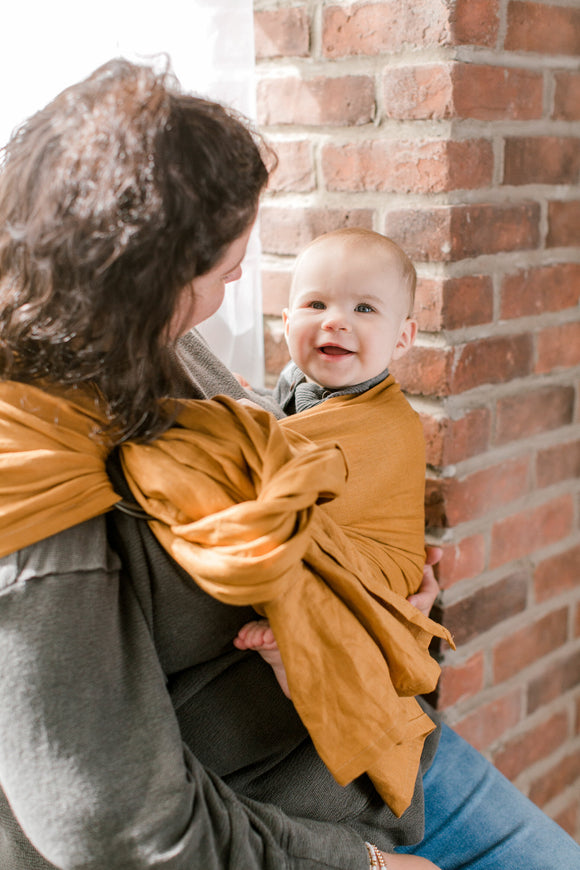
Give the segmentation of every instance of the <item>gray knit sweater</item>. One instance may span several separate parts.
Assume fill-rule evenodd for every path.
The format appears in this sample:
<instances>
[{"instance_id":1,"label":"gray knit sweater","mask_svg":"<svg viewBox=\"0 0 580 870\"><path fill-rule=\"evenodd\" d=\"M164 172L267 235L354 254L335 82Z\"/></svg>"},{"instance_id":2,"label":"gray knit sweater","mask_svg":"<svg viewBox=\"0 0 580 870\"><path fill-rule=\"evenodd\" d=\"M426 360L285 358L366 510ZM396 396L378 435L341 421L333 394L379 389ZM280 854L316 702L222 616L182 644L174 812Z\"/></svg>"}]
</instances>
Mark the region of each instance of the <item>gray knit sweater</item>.
<instances>
[{"instance_id":1,"label":"gray knit sweater","mask_svg":"<svg viewBox=\"0 0 580 870\"><path fill-rule=\"evenodd\" d=\"M400 821L394 818L365 777L345 788L338 787L319 759L292 705L280 691L270 669L256 653L237 651L232 645L233 636L254 611L221 604L203 593L158 545L144 521L115 510L0 560L0 869L5 870L146 870L259 870L313 870L323 868L364 870L368 865L363 839L371 839L388 850L395 843L419 839L422 832L422 786L418 779L415 801ZM184 367L184 395L241 394L241 389L214 359L200 369L198 363L208 351L195 334L182 342L180 353ZM114 456L109 465L116 488L129 496ZM435 751L436 737L429 739L423 756L426 767Z\"/></svg>"}]
</instances>

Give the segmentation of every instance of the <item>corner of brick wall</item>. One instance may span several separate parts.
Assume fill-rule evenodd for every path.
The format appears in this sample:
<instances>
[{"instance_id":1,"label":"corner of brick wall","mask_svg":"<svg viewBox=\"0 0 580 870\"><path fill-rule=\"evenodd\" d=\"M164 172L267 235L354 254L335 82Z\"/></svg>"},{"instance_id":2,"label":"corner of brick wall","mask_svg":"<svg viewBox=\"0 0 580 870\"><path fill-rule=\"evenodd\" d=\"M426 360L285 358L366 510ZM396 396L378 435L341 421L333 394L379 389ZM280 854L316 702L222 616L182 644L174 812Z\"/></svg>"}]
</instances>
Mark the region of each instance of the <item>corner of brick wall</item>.
<instances>
[{"instance_id":1,"label":"corner of brick wall","mask_svg":"<svg viewBox=\"0 0 580 870\"><path fill-rule=\"evenodd\" d=\"M280 321L295 255L313 236L339 226L364 224L397 239L415 262L419 276L416 310L421 332L416 348L393 369L424 421L428 460L426 495L429 539L442 544L440 617L456 636L458 652L443 654L438 704L451 724L576 838L580 838L580 417L580 12L576 0L533 2L525 0L383 0L345 3L255 0L258 118L262 129L278 151L280 162L261 212L266 375L271 384L287 359Z\"/></svg>"}]
</instances>

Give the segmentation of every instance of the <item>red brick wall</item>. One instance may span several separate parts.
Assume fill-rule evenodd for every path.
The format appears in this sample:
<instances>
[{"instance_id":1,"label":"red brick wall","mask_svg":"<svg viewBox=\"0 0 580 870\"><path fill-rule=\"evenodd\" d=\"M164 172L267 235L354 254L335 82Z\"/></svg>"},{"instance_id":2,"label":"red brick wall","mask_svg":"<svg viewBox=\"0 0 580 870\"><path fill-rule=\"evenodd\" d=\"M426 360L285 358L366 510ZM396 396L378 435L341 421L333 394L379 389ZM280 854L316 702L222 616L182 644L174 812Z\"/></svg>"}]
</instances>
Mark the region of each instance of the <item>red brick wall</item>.
<instances>
[{"instance_id":1,"label":"red brick wall","mask_svg":"<svg viewBox=\"0 0 580 870\"><path fill-rule=\"evenodd\" d=\"M311 237L338 226L363 224L396 238L413 258L420 277L416 310L421 330L417 346L394 371L423 418L428 447L427 500L430 539L443 544L441 617L457 638L458 652L445 655L438 702L451 724L573 835L580 838L580 534L579 530L580 412L580 9L576 0L370 0L352 4L327 0L255 0L259 124L277 148L281 161L262 211L263 277L267 373L271 382L287 358L279 321L294 256Z\"/></svg>"}]
</instances>

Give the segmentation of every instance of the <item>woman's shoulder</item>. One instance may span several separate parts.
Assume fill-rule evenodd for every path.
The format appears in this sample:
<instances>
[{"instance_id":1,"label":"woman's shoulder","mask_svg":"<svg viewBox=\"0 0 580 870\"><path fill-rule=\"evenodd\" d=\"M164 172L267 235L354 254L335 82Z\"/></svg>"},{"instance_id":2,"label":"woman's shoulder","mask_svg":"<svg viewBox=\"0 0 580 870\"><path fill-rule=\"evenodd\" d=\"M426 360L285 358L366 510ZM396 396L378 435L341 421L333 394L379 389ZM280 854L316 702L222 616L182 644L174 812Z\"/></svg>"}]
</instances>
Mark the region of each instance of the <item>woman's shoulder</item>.
<instances>
[{"instance_id":1,"label":"woman's shoulder","mask_svg":"<svg viewBox=\"0 0 580 870\"><path fill-rule=\"evenodd\" d=\"M50 576L91 572L100 572L107 573L118 570L119 564L118 558L108 545L106 531L105 516L101 515L58 533L42 539L33 544L0 558L0 591L4 591L15 585Z\"/></svg>"}]
</instances>

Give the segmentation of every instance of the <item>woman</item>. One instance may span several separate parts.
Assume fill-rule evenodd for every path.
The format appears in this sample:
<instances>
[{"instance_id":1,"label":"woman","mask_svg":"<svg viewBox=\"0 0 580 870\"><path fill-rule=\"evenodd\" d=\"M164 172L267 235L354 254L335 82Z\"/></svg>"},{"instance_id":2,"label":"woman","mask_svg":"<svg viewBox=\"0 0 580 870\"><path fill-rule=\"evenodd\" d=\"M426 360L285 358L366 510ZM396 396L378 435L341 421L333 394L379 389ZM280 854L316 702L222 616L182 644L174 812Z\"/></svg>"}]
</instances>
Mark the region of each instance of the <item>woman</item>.
<instances>
[{"instance_id":1,"label":"woman","mask_svg":"<svg viewBox=\"0 0 580 870\"><path fill-rule=\"evenodd\" d=\"M116 60L65 92L18 131L8 146L0 180L0 576L0 865L10 870L45 868L221 868L316 868L427 870L435 866L425 858L394 854L393 848L421 840L423 824L422 779L419 775L411 808L397 820L364 777L341 789L317 756L298 716L260 656L235 650L232 640L255 611L225 604L203 592L161 547L133 501L116 448L129 442L147 444L165 433L180 410L176 399L238 390L189 330L219 307L226 283L237 278L267 172L261 147L241 121L217 105L183 95L147 68ZM485 863L462 864L448 844L442 867L486 867ZM421 769L430 767L438 734L427 738ZM570 841L553 866L564 866L575 845ZM525 858L524 868L549 867ZM107 456L109 479L101 472Z\"/></svg>"}]
</instances>

